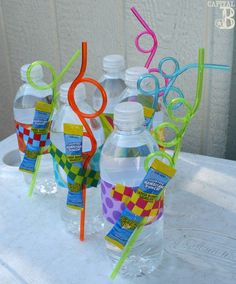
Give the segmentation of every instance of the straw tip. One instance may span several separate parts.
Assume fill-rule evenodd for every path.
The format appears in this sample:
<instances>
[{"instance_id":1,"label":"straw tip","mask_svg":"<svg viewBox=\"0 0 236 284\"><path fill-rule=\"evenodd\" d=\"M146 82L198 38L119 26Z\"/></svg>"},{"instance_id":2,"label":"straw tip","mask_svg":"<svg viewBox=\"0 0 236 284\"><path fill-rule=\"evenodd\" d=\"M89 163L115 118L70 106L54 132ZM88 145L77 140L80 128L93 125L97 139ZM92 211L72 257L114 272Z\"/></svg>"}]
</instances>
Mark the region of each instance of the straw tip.
<instances>
[{"instance_id":1,"label":"straw tip","mask_svg":"<svg viewBox=\"0 0 236 284\"><path fill-rule=\"evenodd\" d=\"M117 272L115 271L113 271L110 276L111 281L112 280L116 280L115 279L117 275Z\"/></svg>"},{"instance_id":2,"label":"straw tip","mask_svg":"<svg viewBox=\"0 0 236 284\"><path fill-rule=\"evenodd\" d=\"M205 49L203 48L199 48L198 50L200 54L203 54L205 51Z\"/></svg>"}]
</instances>

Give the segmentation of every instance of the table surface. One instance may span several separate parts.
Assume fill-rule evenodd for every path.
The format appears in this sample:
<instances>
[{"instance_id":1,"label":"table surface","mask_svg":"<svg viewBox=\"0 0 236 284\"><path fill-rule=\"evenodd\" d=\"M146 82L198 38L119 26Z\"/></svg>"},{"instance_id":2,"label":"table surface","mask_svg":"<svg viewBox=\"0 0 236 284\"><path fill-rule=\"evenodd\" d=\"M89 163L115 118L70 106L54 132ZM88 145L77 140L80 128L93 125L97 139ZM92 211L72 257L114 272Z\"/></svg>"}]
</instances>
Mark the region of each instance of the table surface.
<instances>
[{"instance_id":1,"label":"table surface","mask_svg":"<svg viewBox=\"0 0 236 284\"><path fill-rule=\"evenodd\" d=\"M151 276L130 280L118 276L114 283L166 283L170 284L185 283L199 284L208 283L236 283L236 162L193 154L181 153L177 166L177 174L170 184L166 192L165 209L165 250L162 264ZM105 255L103 240L101 236L86 239L83 243L79 241L78 236L67 233L60 218L58 197L50 198L45 198L35 195L31 199L27 195L27 188L23 181L23 177L16 166L9 166L4 163L14 164L14 156L11 151L16 149L16 137L13 135L0 142L0 242L0 284L44 284L113 283L109 278L111 268L108 260Z\"/></svg>"}]
</instances>

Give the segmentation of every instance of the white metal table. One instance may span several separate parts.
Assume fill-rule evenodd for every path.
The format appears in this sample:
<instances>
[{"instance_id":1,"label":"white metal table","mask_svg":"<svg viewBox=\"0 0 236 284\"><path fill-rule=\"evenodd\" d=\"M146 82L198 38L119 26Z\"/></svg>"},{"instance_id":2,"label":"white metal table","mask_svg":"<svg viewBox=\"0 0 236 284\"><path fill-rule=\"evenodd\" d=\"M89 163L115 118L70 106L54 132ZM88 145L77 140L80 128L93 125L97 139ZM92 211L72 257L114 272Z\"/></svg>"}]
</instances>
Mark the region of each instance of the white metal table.
<instances>
[{"instance_id":1,"label":"white metal table","mask_svg":"<svg viewBox=\"0 0 236 284\"><path fill-rule=\"evenodd\" d=\"M118 276L114 283L175 283L209 284L214 283L236 283L236 162L232 161L185 153L181 153L177 166L177 173L166 193L165 226L165 250L162 264L151 276L130 280ZM102 236L86 239L82 244L78 238L66 232L59 213L58 198L44 198L36 195L31 198L27 197L27 188L17 167L16 152L17 146L15 134L0 142L0 284L43 284L112 283L109 277L112 270L105 255Z\"/></svg>"}]
</instances>

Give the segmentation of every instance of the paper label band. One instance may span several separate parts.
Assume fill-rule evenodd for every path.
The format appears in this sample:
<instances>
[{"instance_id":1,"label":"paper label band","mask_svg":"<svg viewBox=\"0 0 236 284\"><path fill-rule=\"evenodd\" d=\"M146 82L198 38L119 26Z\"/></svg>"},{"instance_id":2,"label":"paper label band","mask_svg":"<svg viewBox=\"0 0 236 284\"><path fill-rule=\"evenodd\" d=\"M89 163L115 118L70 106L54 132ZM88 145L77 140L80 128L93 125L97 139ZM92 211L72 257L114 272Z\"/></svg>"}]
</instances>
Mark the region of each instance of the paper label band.
<instances>
[{"instance_id":1,"label":"paper label band","mask_svg":"<svg viewBox=\"0 0 236 284\"><path fill-rule=\"evenodd\" d=\"M19 150L23 153L25 153L26 147L28 140L29 135L32 124L27 124L21 123L17 121L15 121L16 131L17 138L18 142L18 146Z\"/></svg>"},{"instance_id":2,"label":"paper label band","mask_svg":"<svg viewBox=\"0 0 236 284\"><path fill-rule=\"evenodd\" d=\"M85 183L87 187L91 186L92 187L96 187L100 179L100 172L95 171L90 169L85 170L85 169L72 164L68 159L66 155L58 149L55 145L51 143L48 148L49 152L63 170L64 170L68 177L76 183L81 185Z\"/></svg>"},{"instance_id":3,"label":"paper label band","mask_svg":"<svg viewBox=\"0 0 236 284\"><path fill-rule=\"evenodd\" d=\"M115 189L113 189L111 193L114 198L118 198L124 202L126 206L121 215L113 227L106 236L105 239L121 249L125 246L133 232L144 217L149 217L148 222L152 216L153 217L158 216L162 204L163 207L164 190L163 190L171 178L175 174L176 170L168 166L159 160L155 160L152 164L137 191L131 191L127 188L120 185L116 185Z\"/></svg>"},{"instance_id":4,"label":"paper label band","mask_svg":"<svg viewBox=\"0 0 236 284\"><path fill-rule=\"evenodd\" d=\"M33 121L32 128L29 134L26 148L24 157L22 162L19 168L21 171L25 171L31 173L31 174L35 172L35 167L38 155L42 154L41 153L41 148L44 146L41 146L41 140L42 138L42 143L46 145L47 140L48 142L49 121L50 115L52 108L53 107L49 104L42 102L38 101L40 102L36 102L34 119ZM21 131L23 131L22 128Z\"/></svg>"},{"instance_id":5,"label":"paper label band","mask_svg":"<svg viewBox=\"0 0 236 284\"><path fill-rule=\"evenodd\" d=\"M17 137L18 137L24 141L27 144L33 145L35 147L44 147L50 144L50 132L49 132L45 134L36 134L31 130L26 128L19 124L16 125L16 129Z\"/></svg>"}]
</instances>

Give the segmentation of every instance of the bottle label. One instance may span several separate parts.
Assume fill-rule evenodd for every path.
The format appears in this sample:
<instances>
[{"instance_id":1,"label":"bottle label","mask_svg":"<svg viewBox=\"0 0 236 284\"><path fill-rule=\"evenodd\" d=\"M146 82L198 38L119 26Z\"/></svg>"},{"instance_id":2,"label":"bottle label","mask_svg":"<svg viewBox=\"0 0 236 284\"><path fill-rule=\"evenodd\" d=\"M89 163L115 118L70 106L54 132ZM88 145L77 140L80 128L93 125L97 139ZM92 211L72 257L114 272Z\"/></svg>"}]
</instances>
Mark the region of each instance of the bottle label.
<instances>
[{"instance_id":1,"label":"bottle label","mask_svg":"<svg viewBox=\"0 0 236 284\"><path fill-rule=\"evenodd\" d=\"M63 171L63 169L59 168L59 166L57 162L53 158L53 163L54 177L57 185L63 188L67 188L66 174ZM100 168L99 165L100 157L103 145L102 145L98 147L95 153L90 161L89 166L94 172L99 172ZM89 155L89 152L86 152L82 153L82 161L85 161ZM92 187L88 185L87 188ZM83 138L84 140L84 137Z\"/></svg>"},{"instance_id":2,"label":"bottle label","mask_svg":"<svg viewBox=\"0 0 236 284\"><path fill-rule=\"evenodd\" d=\"M63 188L67 188L67 182L64 180L59 168L59 166L55 159L53 157L53 168L55 181L57 185Z\"/></svg>"},{"instance_id":3,"label":"bottle label","mask_svg":"<svg viewBox=\"0 0 236 284\"><path fill-rule=\"evenodd\" d=\"M41 153L41 148L43 147L41 143L43 141L46 145L46 141L48 141L48 136L49 122L50 114L52 109L52 105L39 101L36 104L35 109L35 113L31 131L29 132L33 134L32 141L31 141L29 136L27 143L24 157L22 162L19 168L21 171L25 171L31 173L35 172L35 167L38 155L42 154Z\"/></svg>"},{"instance_id":4,"label":"bottle label","mask_svg":"<svg viewBox=\"0 0 236 284\"><path fill-rule=\"evenodd\" d=\"M51 143L48 147L48 151L58 164L64 171L69 178L74 182L81 185L86 183L87 188L90 187L96 187L98 184L100 180L100 173L95 171L91 169L85 169L72 164L67 157L67 155L60 151L55 145ZM82 159L80 160L83 160L83 156Z\"/></svg>"},{"instance_id":5,"label":"bottle label","mask_svg":"<svg viewBox=\"0 0 236 284\"><path fill-rule=\"evenodd\" d=\"M101 179L101 198L102 202L103 214L107 221L113 224L117 223L116 222L120 217L122 212L125 208L125 203L116 199L113 198L111 194L112 190L112 189L116 186L112 184L105 181L106 180ZM136 187L130 188L132 187L129 188L133 191L137 190L138 187Z\"/></svg>"},{"instance_id":6,"label":"bottle label","mask_svg":"<svg viewBox=\"0 0 236 284\"><path fill-rule=\"evenodd\" d=\"M83 131L83 127L82 125L74 124L64 124L64 130L65 150L67 158L71 164L76 166L82 168L82 147ZM84 207L82 195L82 189L81 184L77 183L68 176L67 177L68 194L67 197L67 205L68 207L73 209L80 210Z\"/></svg>"},{"instance_id":7,"label":"bottle label","mask_svg":"<svg viewBox=\"0 0 236 284\"><path fill-rule=\"evenodd\" d=\"M154 160L142 182L136 191L132 191L128 188L120 184L116 185L112 190L110 194L115 199L124 201L125 207L120 216L113 227L105 237L106 240L121 249L126 245L130 237L139 224L143 221L143 223L148 224L152 223L153 221L161 216L160 211L162 205L162 213L163 211L164 188L177 171L158 160ZM144 217L148 217L147 219L143 220Z\"/></svg>"},{"instance_id":8,"label":"bottle label","mask_svg":"<svg viewBox=\"0 0 236 284\"><path fill-rule=\"evenodd\" d=\"M18 146L19 150L23 153L25 153L26 147L30 132L32 125L33 124L27 124L21 123L17 121L15 121L16 131L17 138L18 142Z\"/></svg>"},{"instance_id":9,"label":"bottle label","mask_svg":"<svg viewBox=\"0 0 236 284\"><path fill-rule=\"evenodd\" d=\"M18 138L23 140L19 143L29 144L32 145L36 147L44 147L50 144L50 133L48 132L44 134L35 133L30 129L28 129L24 127L20 124L17 124L16 127L16 133ZM44 154L48 152L46 151L42 153ZM26 146L25 146L24 151L25 153L26 147Z\"/></svg>"}]
</instances>

